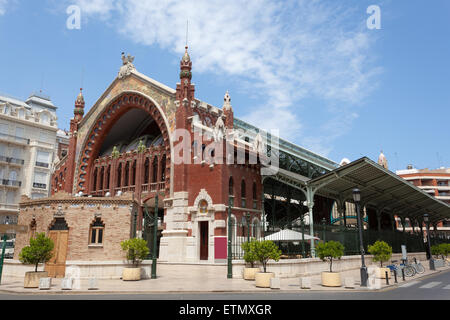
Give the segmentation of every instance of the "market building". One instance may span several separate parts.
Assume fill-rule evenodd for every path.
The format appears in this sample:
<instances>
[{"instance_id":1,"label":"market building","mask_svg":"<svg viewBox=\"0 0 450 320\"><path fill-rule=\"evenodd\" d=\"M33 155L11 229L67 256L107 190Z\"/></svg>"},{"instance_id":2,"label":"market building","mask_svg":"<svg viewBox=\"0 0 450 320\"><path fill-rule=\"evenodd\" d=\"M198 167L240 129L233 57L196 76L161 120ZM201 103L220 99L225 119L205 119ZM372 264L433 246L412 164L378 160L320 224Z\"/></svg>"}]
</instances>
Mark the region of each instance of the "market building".
<instances>
[{"instance_id":1,"label":"market building","mask_svg":"<svg viewBox=\"0 0 450 320\"><path fill-rule=\"evenodd\" d=\"M195 86L192 82L192 62L187 49L180 62L179 81L173 89L137 71L133 63L135 57L122 55L122 64L118 75L92 107L86 110L82 89L74 103L74 116L71 120L67 153L55 165L51 180L51 197L42 199L23 198L20 205L19 224L28 226L29 233L17 235L15 259L22 248L28 244L29 236L37 232L46 232L56 243L55 259L45 265L51 276L63 276L67 265L92 267L91 275L106 272L94 266L108 265L112 275L124 262L119 242L130 237L143 237L151 242L149 216L158 213L158 261L173 263L223 263L227 258L227 241L230 234L233 259L241 259L240 242L251 237L256 238L287 228L296 228L321 239L345 234L327 230L327 226L349 227L354 216L346 211L355 187L361 188L366 228L380 231L394 227L394 212L417 219L430 208L433 221L450 214L450 206L437 201L389 171L384 167L364 158L340 165L331 160L279 138L235 117L229 92L225 93L223 107L213 106L195 97ZM411 199L420 201L420 205L400 199L406 194L412 194ZM301 256L315 255L313 240L307 253L303 252ZM348 247L356 243L353 236ZM314 224L322 224L322 231Z\"/></svg>"}]
</instances>

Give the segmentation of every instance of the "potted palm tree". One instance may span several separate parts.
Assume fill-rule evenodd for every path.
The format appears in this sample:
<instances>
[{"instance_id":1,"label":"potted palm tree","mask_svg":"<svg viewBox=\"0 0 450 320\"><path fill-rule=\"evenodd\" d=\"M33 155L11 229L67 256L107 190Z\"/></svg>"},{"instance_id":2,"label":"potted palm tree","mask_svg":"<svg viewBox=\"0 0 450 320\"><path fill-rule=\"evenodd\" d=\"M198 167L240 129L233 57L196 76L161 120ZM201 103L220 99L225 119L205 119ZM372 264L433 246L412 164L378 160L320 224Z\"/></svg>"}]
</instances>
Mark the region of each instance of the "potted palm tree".
<instances>
[{"instance_id":1,"label":"potted palm tree","mask_svg":"<svg viewBox=\"0 0 450 320\"><path fill-rule=\"evenodd\" d=\"M255 268L255 263L258 259L255 252L255 248L257 241L255 240L251 240L253 241L241 243L241 246L244 252L244 256L243 257L245 261L247 264L244 268L244 272L243 276L245 280L255 280L255 277L256 273L260 271L260 268L256 267Z\"/></svg>"},{"instance_id":2,"label":"potted palm tree","mask_svg":"<svg viewBox=\"0 0 450 320\"><path fill-rule=\"evenodd\" d=\"M19 255L19 260L24 264L30 264L35 266L35 271L25 272L24 288L35 288L39 287L39 282L41 278L48 278L48 272L44 271L38 271L38 267L40 263L45 263L49 261L52 257L52 253L54 246L54 242L49 238L45 236L45 233L38 233L35 238L30 238L30 245L23 248Z\"/></svg>"},{"instance_id":3,"label":"potted palm tree","mask_svg":"<svg viewBox=\"0 0 450 320\"><path fill-rule=\"evenodd\" d=\"M330 266L330 272L322 272L321 275L322 285L329 287L340 287L342 282L341 281L341 274L338 272L333 272L332 269L333 259L339 259L343 256L344 252L344 246L339 242L333 241L329 241L325 243L319 243L316 248L317 254L322 261L328 261Z\"/></svg>"},{"instance_id":4,"label":"potted palm tree","mask_svg":"<svg viewBox=\"0 0 450 320\"><path fill-rule=\"evenodd\" d=\"M142 261L148 256L149 252L148 248L147 243L144 239L137 238L134 238L120 242L121 243L122 250L126 252L126 257L129 262L130 266L124 267L122 275L122 280L127 281L136 281L141 279L141 265Z\"/></svg>"},{"instance_id":5,"label":"potted palm tree","mask_svg":"<svg viewBox=\"0 0 450 320\"><path fill-rule=\"evenodd\" d=\"M368 252L373 255L373 261L378 262L380 262L380 268L377 269L378 272L377 277L383 279L387 278L386 277L386 271L389 279L391 277L391 273L389 268L383 268L383 262L385 261L389 261L392 255L392 247L387 244L386 242L378 240L373 245L369 245L368 248Z\"/></svg>"},{"instance_id":6,"label":"potted palm tree","mask_svg":"<svg viewBox=\"0 0 450 320\"><path fill-rule=\"evenodd\" d=\"M273 272L267 272L267 264L270 259L277 261L279 261L281 255L281 251L275 243L269 240L265 240L263 241L256 241L253 248L256 258L261 264L263 268L263 272L257 272L255 275L255 283L256 287L270 288L270 279L276 276Z\"/></svg>"}]
</instances>

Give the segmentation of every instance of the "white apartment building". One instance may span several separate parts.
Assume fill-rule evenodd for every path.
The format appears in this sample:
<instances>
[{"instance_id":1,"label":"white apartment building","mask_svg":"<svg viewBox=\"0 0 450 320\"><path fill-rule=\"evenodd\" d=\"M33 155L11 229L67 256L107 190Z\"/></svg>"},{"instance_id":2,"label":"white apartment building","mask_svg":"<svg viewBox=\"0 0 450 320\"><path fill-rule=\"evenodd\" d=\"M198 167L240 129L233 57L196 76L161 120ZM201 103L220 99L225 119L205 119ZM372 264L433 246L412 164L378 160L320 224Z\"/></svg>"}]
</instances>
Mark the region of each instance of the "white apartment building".
<instances>
[{"instance_id":1,"label":"white apartment building","mask_svg":"<svg viewBox=\"0 0 450 320\"><path fill-rule=\"evenodd\" d=\"M50 179L53 160L58 149L56 140L57 126L56 108L48 97L42 94L33 94L25 101L0 94L0 224L17 224L18 204L22 195L26 195L31 198L38 198L47 197L50 193Z\"/></svg>"}]
</instances>

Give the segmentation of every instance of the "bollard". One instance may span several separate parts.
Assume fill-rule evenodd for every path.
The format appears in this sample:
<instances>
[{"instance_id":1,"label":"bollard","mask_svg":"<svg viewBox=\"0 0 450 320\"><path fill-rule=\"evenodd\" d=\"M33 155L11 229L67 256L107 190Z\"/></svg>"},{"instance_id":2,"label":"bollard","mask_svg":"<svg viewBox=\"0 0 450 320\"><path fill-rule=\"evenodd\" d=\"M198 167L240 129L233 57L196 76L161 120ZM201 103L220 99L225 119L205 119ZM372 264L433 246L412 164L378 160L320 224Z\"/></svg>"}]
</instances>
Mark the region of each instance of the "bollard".
<instances>
[{"instance_id":1,"label":"bollard","mask_svg":"<svg viewBox=\"0 0 450 320\"><path fill-rule=\"evenodd\" d=\"M397 278L397 270L394 270L394 277L395 283L398 283Z\"/></svg>"},{"instance_id":2,"label":"bollard","mask_svg":"<svg viewBox=\"0 0 450 320\"><path fill-rule=\"evenodd\" d=\"M385 273L386 281L386 285L389 285L389 276L387 270Z\"/></svg>"},{"instance_id":3,"label":"bollard","mask_svg":"<svg viewBox=\"0 0 450 320\"><path fill-rule=\"evenodd\" d=\"M405 280L405 278L404 269L402 269L402 276L404 282Z\"/></svg>"}]
</instances>

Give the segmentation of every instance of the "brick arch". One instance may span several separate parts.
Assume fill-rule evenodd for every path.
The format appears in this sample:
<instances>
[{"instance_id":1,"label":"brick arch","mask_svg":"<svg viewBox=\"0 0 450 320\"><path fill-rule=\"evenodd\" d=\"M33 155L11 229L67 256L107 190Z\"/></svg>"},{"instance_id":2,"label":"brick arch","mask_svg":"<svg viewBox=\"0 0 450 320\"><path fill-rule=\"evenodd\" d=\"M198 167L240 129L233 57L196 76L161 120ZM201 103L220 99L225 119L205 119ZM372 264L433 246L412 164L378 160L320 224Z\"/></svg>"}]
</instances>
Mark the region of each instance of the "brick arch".
<instances>
[{"instance_id":1,"label":"brick arch","mask_svg":"<svg viewBox=\"0 0 450 320\"><path fill-rule=\"evenodd\" d=\"M156 104L147 97L137 92L123 92L112 100L102 112L97 117L95 121L90 128L89 133L84 140L81 148L77 163L77 177L75 189L77 193L81 191L85 193L90 191L89 187L92 177L91 172L91 168L93 168L95 159L97 159L102 145L105 139L112 128L121 117L130 110L136 108L146 111L155 121L163 137L166 157L166 161L170 161L171 149L169 133L164 116ZM166 192L169 188L170 182L170 166L166 166Z\"/></svg>"}]
</instances>

